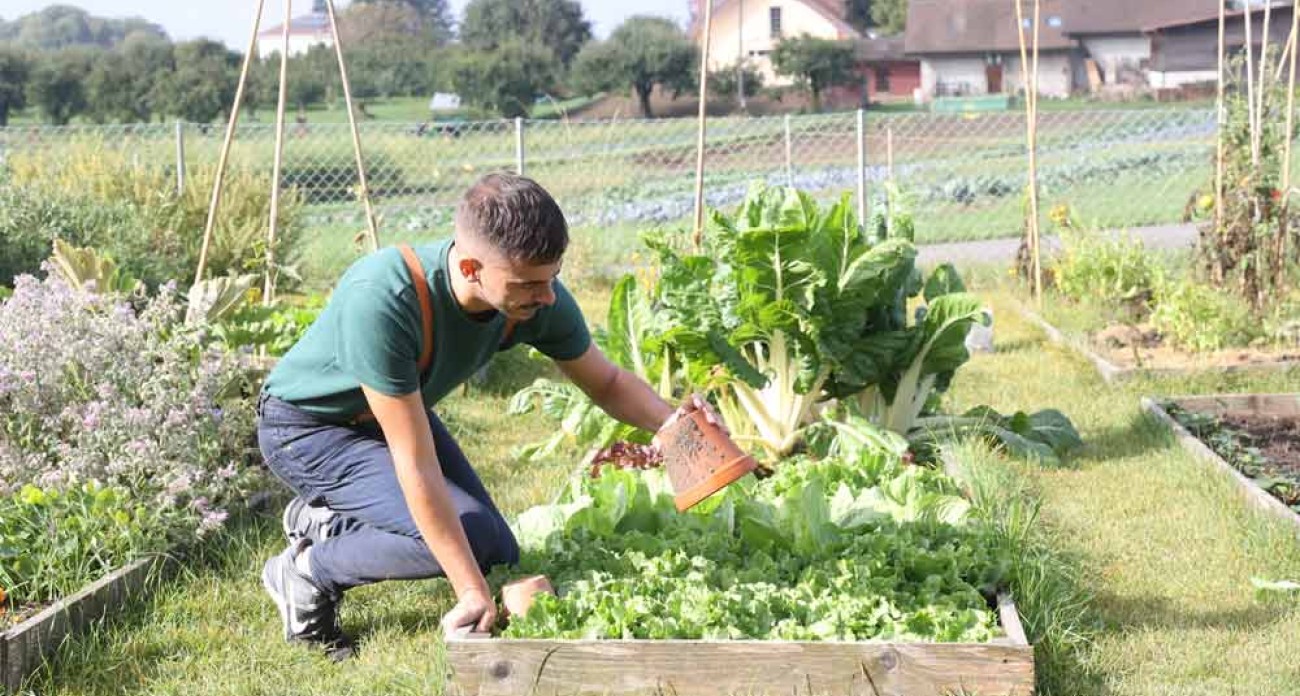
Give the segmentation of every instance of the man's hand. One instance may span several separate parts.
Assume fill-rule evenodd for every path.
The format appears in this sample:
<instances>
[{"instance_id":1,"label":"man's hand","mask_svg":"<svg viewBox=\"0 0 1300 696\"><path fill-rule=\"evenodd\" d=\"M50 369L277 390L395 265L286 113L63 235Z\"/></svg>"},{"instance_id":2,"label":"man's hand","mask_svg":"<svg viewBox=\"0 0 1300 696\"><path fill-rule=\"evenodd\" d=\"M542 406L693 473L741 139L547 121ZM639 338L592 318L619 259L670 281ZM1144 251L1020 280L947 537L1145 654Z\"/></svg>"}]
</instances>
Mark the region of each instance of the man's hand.
<instances>
[{"instance_id":1,"label":"man's hand","mask_svg":"<svg viewBox=\"0 0 1300 696\"><path fill-rule=\"evenodd\" d=\"M488 592L480 589L470 589L461 594L456 605L444 615L441 623L445 637L451 637L468 629L469 632L490 632L497 621L498 613L496 605Z\"/></svg>"}]
</instances>

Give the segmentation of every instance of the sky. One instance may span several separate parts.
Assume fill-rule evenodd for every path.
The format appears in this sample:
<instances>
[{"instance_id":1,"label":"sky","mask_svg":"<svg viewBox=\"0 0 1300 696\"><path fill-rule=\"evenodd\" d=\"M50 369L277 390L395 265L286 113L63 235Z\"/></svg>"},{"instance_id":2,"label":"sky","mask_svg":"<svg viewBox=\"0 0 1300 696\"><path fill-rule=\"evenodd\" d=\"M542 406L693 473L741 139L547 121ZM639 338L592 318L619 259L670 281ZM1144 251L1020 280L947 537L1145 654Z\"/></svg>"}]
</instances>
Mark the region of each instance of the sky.
<instances>
[{"instance_id":1,"label":"sky","mask_svg":"<svg viewBox=\"0 0 1300 696\"><path fill-rule=\"evenodd\" d=\"M204 2L192 0L59 0L58 4L77 6L95 15L111 17L138 16L162 26L175 41L204 37L220 40L241 52L246 47L256 0L219 0ZM657 14L675 19L684 27L689 16L688 0L580 0L597 38L603 38L625 18L634 14ZM50 0L0 0L0 19L11 20L55 3ZM283 12L283 0L265 0L263 27L279 23ZM448 0L454 15L458 20L468 0ZM296 15L310 10L312 0L296 0L293 4ZM336 0L338 8L344 6L347 0Z\"/></svg>"}]
</instances>

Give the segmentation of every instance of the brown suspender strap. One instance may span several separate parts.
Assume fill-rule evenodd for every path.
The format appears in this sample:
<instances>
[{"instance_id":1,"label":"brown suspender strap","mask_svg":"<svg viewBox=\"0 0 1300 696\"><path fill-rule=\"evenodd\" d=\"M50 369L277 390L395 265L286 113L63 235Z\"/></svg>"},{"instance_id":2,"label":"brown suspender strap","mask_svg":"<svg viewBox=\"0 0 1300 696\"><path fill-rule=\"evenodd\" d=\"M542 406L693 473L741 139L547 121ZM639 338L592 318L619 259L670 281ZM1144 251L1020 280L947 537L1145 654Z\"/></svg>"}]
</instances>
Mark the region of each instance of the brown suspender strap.
<instances>
[{"instance_id":1,"label":"brown suspender strap","mask_svg":"<svg viewBox=\"0 0 1300 696\"><path fill-rule=\"evenodd\" d=\"M417 256L413 249L408 245L402 244L398 248L402 255L415 287L421 312L422 328L422 348L418 363L419 372L422 377L431 365L434 345L433 324L433 310L430 290L423 269Z\"/></svg>"},{"instance_id":2,"label":"brown suspender strap","mask_svg":"<svg viewBox=\"0 0 1300 696\"><path fill-rule=\"evenodd\" d=\"M398 246L414 285L421 312L422 332L422 347L418 362L419 377L422 381L432 362L434 343L434 315L430 290L424 271L417 255L411 246L403 244ZM517 321L511 318L507 318L501 343L502 347L511 340ZM369 423L376 419L368 409L354 417L351 424Z\"/></svg>"}]
</instances>

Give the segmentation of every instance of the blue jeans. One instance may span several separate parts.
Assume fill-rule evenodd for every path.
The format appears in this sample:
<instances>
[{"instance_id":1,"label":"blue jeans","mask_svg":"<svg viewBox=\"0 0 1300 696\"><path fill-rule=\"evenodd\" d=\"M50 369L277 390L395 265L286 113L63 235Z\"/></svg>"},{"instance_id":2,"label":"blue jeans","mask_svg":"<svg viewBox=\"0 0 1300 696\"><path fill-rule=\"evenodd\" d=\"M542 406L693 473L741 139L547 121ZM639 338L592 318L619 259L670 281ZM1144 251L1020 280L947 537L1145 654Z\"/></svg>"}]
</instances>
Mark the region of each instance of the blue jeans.
<instances>
[{"instance_id":1,"label":"blue jeans","mask_svg":"<svg viewBox=\"0 0 1300 696\"><path fill-rule=\"evenodd\" d=\"M327 421L263 392L258 401L258 441L267 466L299 496L311 503L324 504L339 514L331 525L329 538L314 545L309 559L313 576L322 589L333 594L360 585L391 579L423 579L445 574L418 531L399 486L389 448L377 425L344 426ZM512 532L459 447L438 417L430 411L428 415L440 466L475 559L485 573L492 565L518 563L519 549Z\"/></svg>"}]
</instances>

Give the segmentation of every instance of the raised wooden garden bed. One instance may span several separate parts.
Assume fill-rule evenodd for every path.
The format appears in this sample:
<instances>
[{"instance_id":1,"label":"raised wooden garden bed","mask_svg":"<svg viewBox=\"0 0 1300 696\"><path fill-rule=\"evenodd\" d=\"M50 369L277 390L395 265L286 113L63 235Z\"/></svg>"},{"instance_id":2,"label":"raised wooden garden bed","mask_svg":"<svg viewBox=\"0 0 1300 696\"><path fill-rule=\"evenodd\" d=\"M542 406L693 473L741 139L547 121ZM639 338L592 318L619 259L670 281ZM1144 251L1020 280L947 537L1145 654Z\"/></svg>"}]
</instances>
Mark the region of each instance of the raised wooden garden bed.
<instances>
[{"instance_id":1,"label":"raised wooden garden bed","mask_svg":"<svg viewBox=\"0 0 1300 696\"><path fill-rule=\"evenodd\" d=\"M96 581L75 594L59 600L32 617L0 633L0 693L17 693L24 679L38 669L49 654L53 652L66 637L77 633L101 619L133 597L143 596L154 575L163 569L163 556L153 556L140 559Z\"/></svg>"},{"instance_id":2,"label":"raised wooden garden bed","mask_svg":"<svg viewBox=\"0 0 1300 696\"><path fill-rule=\"evenodd\" d=\"M1033 649L1027 641L1014 603L1006 595L999 597L999 615L1005 636L986 643L678 640L522 640L472 636L447 640L447 653L453 692L467 696L579 695L586 694L668 694L678 696L829 694L859 694L875 696L946 696L950 694L979 694L983 696L1028 696L1034 688Z\"/></svg>"},{"instance_id":3,"label":"raised wooden garden bed","mask_svg":"<svg viewBox=\"0 0 1300 696\"><path fill-rule=\"evenodd\" d=\"M1115 383L1138 377L1175 377L1204 372L1230 373L1243 371L1300 369L1300 359L1293 355L1281 354L1275 358L1256 356L1248 356L1237 362L1227 362L1223 363L1210 361L1173 366L1152 365L1148 366L1133 366L1121 364L1108 358L1085 338L1068 335L1028 308L1021 306L1019 311L1026 320L1042 329L1051 341L1066 346L1092 363L1106 383Z\"/></svg>"},{"instance_id":4,"label":"raised wooden garden bed","mask_svg":"<svg viewBox=\"0 0 1300 696\"><path fill-rule=\"evenodd\" d=\"M83 632L96 623L107 618L130 601L146 598L161 582L172 565L167 561L174 554L154 554L136 560L90 584L74 594L56 601L38 613L0 633L0 694L18 693L25 679L37 670L65 639ZM265 508L272 496L269 492L261 492L250 497L246 504L251 511Z\"/></svg>"},{"instance_id":5,"label":"raised wooden garden bed","mask_svg":"<svg viewBox=\"0 0 1300 696\"><path fill-rule=\"evenodd\" d=\"M1300 534L1300 514L1263 488L1254 480L1232 465L1181 424L1156 400L1144 397L1142 403L1143 409L1171 429L1180 444L1191 453L1229 475L1237 484L1242 494L1254 507L1293 524ZM1188 411L1220 417L1242 417L1249 418L1270 417L1295 420L1300 420L1300 394L1260 394L1173 397L1167 400Z\"/></svg>"}]
</instances>

